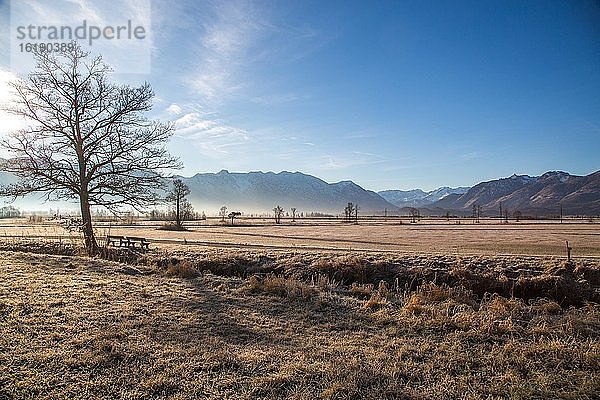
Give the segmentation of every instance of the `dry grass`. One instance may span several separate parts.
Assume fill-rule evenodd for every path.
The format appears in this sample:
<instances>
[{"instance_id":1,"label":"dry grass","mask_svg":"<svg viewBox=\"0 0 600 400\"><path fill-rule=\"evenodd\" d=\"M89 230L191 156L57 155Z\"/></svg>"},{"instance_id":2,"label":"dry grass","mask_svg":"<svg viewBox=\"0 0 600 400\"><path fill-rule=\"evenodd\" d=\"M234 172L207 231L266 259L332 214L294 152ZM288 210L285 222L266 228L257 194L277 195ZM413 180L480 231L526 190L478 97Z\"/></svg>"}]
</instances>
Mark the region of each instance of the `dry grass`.
<instances>
[{"instance_id":1,"label":"dry grass","mask_svg":"<svg viewBox=\"0 0 600 400\"><path fill-rule=\"evenodd\" d=\"M165 271L166 275L171 276L175 276L183 278L193 278L199 276L199 271L194 267L193 267L189 261L183 260L174 259L167 265Z\"/></svg>"},{"instance_id":2,"label":"dry grass","mask_svg":"<svg viewBox=\"0 0 600 400\"><path fill-rule=\"evenodd\" d=\"M290 252L273 251L269 252L245 251L230 249L189 249L184 251L175 251L165 255L153 254L142 257L138 262L164 270L170 263L185 261L198 271L207 271L220 276L248 277L252 275L264 276L269 274L288 279L292 278L305 282L329 287L333 291L342 291L362 299L369 298L375 289L384 282L389 290L395 292L413 291L424 284L431 282L467 289L480 298L487 293L495 293L508 297L517 297L527 300L544 297L554 300L562 306L580 305L587 301L600 302L600 262L586 260L571 264L551 258L497 257L471 256L403 255L392 255L385 253L354 253Z\"/></svg>"},{"instance_id":3,"label":"dry grass","mask_svg":"<svg viewBox=\"0 0 600 400\"><path fill-rule=\"evenodd\" d=\"M546 299L527 300L495 294L480 295L462 285L450 285L441 279L443 268L491 269L508 280L562 269L557 263L526 260L446 259L423 257L405 260L379 260L362 255L276 254L229 253L216 251L198 254L154 256L134 267L98 259L5 252L0 253L0 398L137 398L336 399L441 399L534 398L595 399L600 390L600 305L589 302L577 307L561 307L558 302ZM388 266L401 265L410 270L423 263L429 270L414 271L429 278L412 285L378 279ZM348 272L329 276L327 260ZM579 265L576 269L596 272L596 265ZM373 275L361 270L375 265L379 265ZM213 267L221 276L208 272ZM353 275L358 281L345 282Z\"/></svg>"},{"instance_id":4,"label":"dry grass","mask_svg":"<svg viewBox=\"0 0 600 400\"><path fill-rule=\"evenodd\" d=\"M277 295L282 297L286 297L291 299L306 300L313 298L318 292L315 287L306 284L295 278L285 278L272 275L269 275L262 279L256 276L250 277L248 281L250 291L254 293L264 293Z\"/></svg>"}]
</instances>

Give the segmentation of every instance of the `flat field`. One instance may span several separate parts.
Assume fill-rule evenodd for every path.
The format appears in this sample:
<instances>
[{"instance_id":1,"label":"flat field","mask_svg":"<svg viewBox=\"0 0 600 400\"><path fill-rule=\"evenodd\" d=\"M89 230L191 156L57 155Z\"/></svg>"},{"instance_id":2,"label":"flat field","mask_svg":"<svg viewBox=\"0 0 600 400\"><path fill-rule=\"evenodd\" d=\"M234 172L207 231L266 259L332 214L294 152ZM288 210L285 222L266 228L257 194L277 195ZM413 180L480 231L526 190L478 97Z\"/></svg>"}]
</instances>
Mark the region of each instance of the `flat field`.
<instances>
[{"instance_id":1,"label":"flat field","mask_svg":"<svg viewBox=\"0 0 600 400\"><path fill-rule=\"evenodd\" d=\"M221 224L216 219L202 224L190 224L188 231L181 232L158 230L159 224L143 221L127 226L117 224L101 223L97 224L97 236L102 237L108 235L141 236L155 242L154 246L166 249L177 248L182 245L226 248L337 251L367 251L412 254L417 253L455 255L497 255L566 256L566 240L573 249L573 257L600 257L600 221L590 222L586 220L570 220L561 224L556 221L531 221L500 223L496 220L484 220L477 224L468 219L460 220L426 220L413 224L406 221L401 224L396 221L366 221L356 225L343 223L339 220L298 220L295 224L286 219L281 225L273 225L269 220L247 221L242 219L233 226ZM42 237L69 240L69 233L54 221L32 224L24 220L7 220L0 223L0 238Z\"/></svg>"}]
</instances>

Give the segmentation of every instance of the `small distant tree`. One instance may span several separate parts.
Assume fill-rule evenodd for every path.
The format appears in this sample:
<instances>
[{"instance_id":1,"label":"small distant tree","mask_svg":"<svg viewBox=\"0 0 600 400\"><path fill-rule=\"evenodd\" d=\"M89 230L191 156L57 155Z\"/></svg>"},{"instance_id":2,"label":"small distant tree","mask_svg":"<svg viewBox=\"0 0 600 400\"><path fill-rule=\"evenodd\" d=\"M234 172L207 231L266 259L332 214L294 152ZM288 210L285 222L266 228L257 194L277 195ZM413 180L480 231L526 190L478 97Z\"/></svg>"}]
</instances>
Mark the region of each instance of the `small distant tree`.
<instances>
[{"instance_id":1,"label":"small distant tree","mask_svg":"<svg viewBox=\"0 0 600 400\"><path fill-rule=\"evenodd\" d=\"M189 221L196 220L198 219L198 215L195 211L192 205L189 201L185 200L183 201L181 208L181 215L182 221Z\"/></svg>"},{"instance_id":2,"label":"small distant tree","mask_svg":"<svg viewBox=\"0 0 600 400\"><path fill-rule=\"evenodd\" d=\"M274 213L275 220L276 224L280 224L281 220L282 215L283 217L284 209L278 205L273 209Z\"/></svg>"},{"instance_id":3,"label":"small distant tree","mask_svg":"<svg viewBox=\"0 0 600 400\"><path fill-rule=\"evenodd\" d=\"M560 223L562 224L563 220L563 208L561 203L559 206Z\"/></svg>"},{"instance_id":4,"label":"small distant tree","mask_svg":"<svg viewBox=\"0 0 600 400\"><path fill-rule=\"evenodd\" d=\"M344 220L347 222L351 222L353 215L355 211L355 207L353 203L352 202L348 202L347 205L344 210L345 218Z\"/></svg>"},{"instance_id":5,"label":"small distant tree","mask_svg":"<svg viewBox=\"0 0 600 400\"><path fill-rule=\"evenodd\" d=\"M169 219L169 217L168 213L162 210L161 210L154 209L149 212L149 220L154 221L165 221Z\"/></svg>"},{"instance_id":6,"label":"small distant tree","mask_svg":"<svg viewBox=\"0 0 600 400\"><path fill-rule=\"evenodd\" d=\"M520 210L516 210L513 212L513 216L516 222L519 222L522 216L522 214Z\"/></svg>"},{"instance_id":7,"label":"small distant tree","mask_svg":"<svg viewBox=\"0 0 600 400\"><path fill-rule=\"evenodd\" d=\"M229 212L228 218L232 219L231 220L231 224L233 227L234 223L234 218L241 216L241 212L231 212L230 214Z\"/></svg>"},{"instance_id":8,"label":"small distant tree","mask_svg":"<svg viewBox=\"0 0 600 400\"><path fill-rule=\"evenodd\" d=\"M475 223L479 223L479 219L480 207L478 204L473 204L472 207L472 214L473 222Z\"/></svg>"},{"instance_id":9,"label":"small distant tree","mask_svg":"<svg viewBox=\"0 0 600 400\"><path fill-rule=\"evenodd\" d=\"M417 218L420 218L420 213L419 209L412 207L409 210L409 211L411 218L412 223L416 223L417 222Z\"/></svg>"},{"instance_id":10,"label":"small distant tree","mask_svg":"<svg viewBox=\"0 0 600 400\"><path fill-rule=\"evenodd\" d=\"M292 222L295 222L295 218L296 212L297 209L294 207L291 208L292 214Z\"/></svg>"},{"instance_id":11,"label":"small distant tree","mask_svg":"<svg viewBox=\"0 0 600 400\"><path fill-rule=\"evenodd\" d=\"M228 216L227 212L227 208L224 204L220 209L219 215L222 217L222 222L225 222L225 218Z\"/></svg>"},{"instance_id":12,"label":"small distant tree","mask_svg":"<svg viewBox=\"0 0 600 400\"><path fill-rule=\"evenodd\" d=\"M173 207L173 212L175 225L180 229L183 225L184 221L190 218L193 213L193 208L186 198L190 193L189 187L180 179L175 179L173 182L172 188L166 197L166 200L172 203Z\"/></svg>"}]
</instances>

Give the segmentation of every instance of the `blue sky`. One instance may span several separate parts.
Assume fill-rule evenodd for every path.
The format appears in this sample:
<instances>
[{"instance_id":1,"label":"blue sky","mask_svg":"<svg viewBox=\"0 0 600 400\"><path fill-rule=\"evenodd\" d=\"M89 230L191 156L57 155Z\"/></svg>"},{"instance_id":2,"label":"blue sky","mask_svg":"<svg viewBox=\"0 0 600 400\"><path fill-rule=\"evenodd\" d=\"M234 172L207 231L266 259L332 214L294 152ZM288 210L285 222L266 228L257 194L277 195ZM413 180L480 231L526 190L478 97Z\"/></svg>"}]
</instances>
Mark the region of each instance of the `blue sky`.
<instances>
[{"instance_id":1,"label":"blue sky","mask_svg":"<svg viewBox=\"0 0 600 400\"><path fill-rule=\"evenodd\" d=\"M441 186L465 186L515 173L537 175L551 169L586 175L600 168L600 7L598 1L499 1L258 1L151 1L152 54L150 75L114 74L117 81L135 84L148 80L158 96L152 117L176 122L177 130L169 148L184 161L183 175L227 169L231 171L302 171L331 182L349 179L371 190L422 188L428 190ZM6 50L0 53L0 85L13 75ZM81 0L67 2L61 6L81 9L81 15L103 6ZM119 54L117 50L103 54L108 63ZM0 6L6 23L8 2ZM5 92L0 92L0 101L9 97Z\"/></svg>"}]
</instances>

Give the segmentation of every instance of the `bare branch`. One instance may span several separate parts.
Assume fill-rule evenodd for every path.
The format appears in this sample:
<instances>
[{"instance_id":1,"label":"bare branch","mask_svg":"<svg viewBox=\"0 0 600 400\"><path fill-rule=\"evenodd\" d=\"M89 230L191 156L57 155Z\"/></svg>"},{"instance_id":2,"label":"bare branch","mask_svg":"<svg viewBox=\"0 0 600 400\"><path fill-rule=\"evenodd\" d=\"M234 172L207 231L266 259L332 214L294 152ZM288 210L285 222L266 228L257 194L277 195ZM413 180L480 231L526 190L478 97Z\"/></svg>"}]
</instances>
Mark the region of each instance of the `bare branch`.
<instances>
[{"instance_id":1,"label":"bare branch","mask_svg":"<svg viewBox=\"0 0 600 400\"><path fill-rule=\"evenodd\" d=\"M36 53L36 69L25 79L11 83L17 100L7 110L32 122L29 128L15 132L1 144L13 157L0 168L15 175L19 181L0 188L0 196L20 197L33 192L45 192L48 199L77 199L80 203L87 245L90 234L94 246L90 208L91 204L115 211L127 204L141 210L159 201L158 190L165 182L163 170L180 168L181 164L165 150L164 144L173 134L174 126L148 120L144 114L151 109L154 92L148 82L138 87L121 86L110 83L107 77L111 69L98 57L92 59L74 42L72 51L64 53Z\"/></svg>"}]
</instances>

